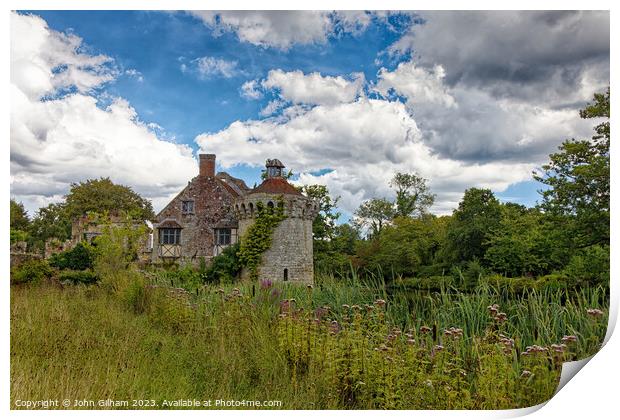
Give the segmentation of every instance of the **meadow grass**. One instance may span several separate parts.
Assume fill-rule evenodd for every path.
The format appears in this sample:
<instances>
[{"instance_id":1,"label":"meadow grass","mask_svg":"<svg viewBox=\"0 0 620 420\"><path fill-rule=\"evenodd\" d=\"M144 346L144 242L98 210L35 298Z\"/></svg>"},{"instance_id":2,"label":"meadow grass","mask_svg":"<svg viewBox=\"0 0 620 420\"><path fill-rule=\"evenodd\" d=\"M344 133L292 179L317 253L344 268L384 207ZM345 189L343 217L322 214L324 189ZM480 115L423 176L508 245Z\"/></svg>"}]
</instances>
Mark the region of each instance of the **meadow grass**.
<instances>
[{"instance_id":1,"label":"meadow grass","mask_svg":"<svg viewBox=\"0 0 620 420\"><path fill-rule=\"evenodd\" d=\"M89 400L155 400L161 409L162 400L194 399L203 400L280 400L284 409L365 408L431 409L436 408L469 409L514 408L534 405L549 399L557 386L562 361L584 358L596 352L606 331L607 309L604 289L585 289L577 293L556 292L532 292L520 297L483 287L468 295L442 289L441 293L409 296L389 293L384 284L353 279L341 282L326 277L313 286L285 284L243 284L224 286L206 286L189 291L134 275L132 281L115 291L102 286L77 286L39 285L11 287L11 401L52 399ZM496 304L505 317L497 321L488 306ZM590 308L601 309L601 315L587 315ZM563 336L576 336L561 347Z\"/></svg>"}]
</instances>

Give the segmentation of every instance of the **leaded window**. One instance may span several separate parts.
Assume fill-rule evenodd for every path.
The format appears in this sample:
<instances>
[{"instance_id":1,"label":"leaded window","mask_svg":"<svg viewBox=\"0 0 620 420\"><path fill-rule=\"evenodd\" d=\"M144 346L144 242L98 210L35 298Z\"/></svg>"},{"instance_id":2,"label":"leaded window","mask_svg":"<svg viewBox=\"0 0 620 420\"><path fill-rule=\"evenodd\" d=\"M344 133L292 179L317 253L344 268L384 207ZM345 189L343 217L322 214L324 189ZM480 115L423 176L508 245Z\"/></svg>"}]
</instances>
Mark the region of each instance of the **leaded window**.
<instances>
[{"instance_id":1,"label":"leaded window","mask_svg":"<svg viewBox=\"0 0 620 420\"><path fill-rule=\"evenodd\" d=\"M186 201L182 201L182 213L185 214L193 214L194 212L194 201L188 200Z\"/></svg>"},{"instance_id":2,"label":"leaded window","mask_svg":"<svg viewBox=\"0 0 620 420\"><path fill-rule=\"evenodd\" d=\"M223 228L221 229L215 229L216 241L216 245L221 245L225 246L231 244L231 229L229 228Z\"/></svg>"},{"instance_id":3,"label":"leaded window","mask_svg":"<svg viewBox=\"0 0 620 420\"><path fill-rule=\"evenodd\" d=\"M161 228L159 234L160 244L180 244L180 240L181 230L180 228Z\"/></svg>"}]
</instances>

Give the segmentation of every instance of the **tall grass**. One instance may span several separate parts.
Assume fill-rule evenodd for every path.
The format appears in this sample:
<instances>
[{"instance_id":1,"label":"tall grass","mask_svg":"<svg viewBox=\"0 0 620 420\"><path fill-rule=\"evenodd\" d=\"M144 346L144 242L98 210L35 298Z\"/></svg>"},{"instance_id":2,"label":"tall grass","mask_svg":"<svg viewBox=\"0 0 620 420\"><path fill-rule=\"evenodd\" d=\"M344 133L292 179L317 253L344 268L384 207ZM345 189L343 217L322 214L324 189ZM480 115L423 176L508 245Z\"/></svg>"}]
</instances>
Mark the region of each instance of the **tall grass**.
<instances>
[{"instance_id":1,"label":"tall grass","mask_svg":"<svg viewBox=\"0 0 620 420\"><path fill-rule=\"evenodd\" d=\"M362 279L352 276L344 282L328 277L319 278L314 286L287 284L243 284L223 286L184 287L131 271L115 287L79 286L60 288L48 285L11 287L11 400L64 399L152 399L157 401L183 399L281 400L284 408L512 408L536 404L550 398L557 384L562 361L589 356L598 349L606 330L607 304L605 289L584 289L576 294L563 291L534 291L518 296L484 285L467 295L445 288L436 293L392 293L379 278ZM576 335L576 340L557 353L548 346L559 344L565 335ZM495 304L506 314L506 321L495 321L488 307ZM547 348L524 356L526 347L534 345ZM586 309L601 309L602 315L588 316ZM445 330L460 329L457 339Z\"/></svg>"}]
</instances>

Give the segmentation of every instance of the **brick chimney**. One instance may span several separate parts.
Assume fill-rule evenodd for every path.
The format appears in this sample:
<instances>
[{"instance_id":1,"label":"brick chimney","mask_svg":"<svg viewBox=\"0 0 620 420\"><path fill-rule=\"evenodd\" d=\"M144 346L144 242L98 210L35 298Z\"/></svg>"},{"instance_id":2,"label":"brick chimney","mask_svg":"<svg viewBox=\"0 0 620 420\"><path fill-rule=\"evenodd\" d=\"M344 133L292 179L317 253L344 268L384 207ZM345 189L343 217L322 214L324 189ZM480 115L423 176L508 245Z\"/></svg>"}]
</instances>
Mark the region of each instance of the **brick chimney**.
<instances>
[{"instance_id":1,"label":"brick chimney","mask_svg":"<svg viewBox=\"0 0 620 420\"><path fill-rule=\"evenodd\" d=\"M199 154L199 176L214 177L215 175L215 166L216 154Z\"/></svg>"}]
</instances>

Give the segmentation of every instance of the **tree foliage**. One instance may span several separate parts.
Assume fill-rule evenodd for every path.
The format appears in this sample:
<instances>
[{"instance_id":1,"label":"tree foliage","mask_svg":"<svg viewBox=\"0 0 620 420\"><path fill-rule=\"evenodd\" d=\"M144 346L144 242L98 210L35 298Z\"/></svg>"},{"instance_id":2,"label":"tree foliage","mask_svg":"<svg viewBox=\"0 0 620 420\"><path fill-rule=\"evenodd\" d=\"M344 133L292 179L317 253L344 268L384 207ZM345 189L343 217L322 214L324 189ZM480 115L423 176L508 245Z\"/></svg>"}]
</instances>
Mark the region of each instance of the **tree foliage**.
<instances>
[{"instance_id":1,"label":"tree foliage","mask_svg":"<svg viewBox=\"0 0 620 420\"><path fill-rule=\"evenodd\" d=\"M391 180L390 185L396 191L395 208L395 215L402 217L420 217L425 214L434 202L435 195L431 193L427 184L427 180L414 173L403 173L397 172Z\"/></svg>"},{"instance_id":2,"label":"tree foliage","mask_svg":"<svg viewBox=\"0 0 620 420\"><path fill-rule=\"evenodd\" d=\"M544 215L535 209L529 209L520 205L509 203L501 206L501 218L497 227L490 232L485 243L487 247L484 258L490 268L494 271L511 277L544 274L553 265L553 244L547 233L548 226L546 225Z\"/></svg>"},{"instance_id":3,"label":"tree foliage","mask_svg":"<svg viewBox=\"0 0 620 420\"><path fill-rule=\"evenodd\" d=\"M437 255L442 246L446 225L446 218L428 215L422 218L396 217L391 225L387 226L372 240L360 245L359 254L364 256L363 266L371 272L380 271L391 278L391 274L407 276L418 276L424 270L426 274L435 275L441 274L441 270L429 273L429 267L433 267L437 262Z\"/></svg>"},{"instance_id":4,"label":"tree foliage","mask_svg":"<svg viewBox=\"0 0 620 420\"><path fill-rule=\"evenodd\" d=\"M22 203L21 202L17 203L14 199L10 199L10 229L15 230L25 231L29 228L30 221L26 211Z\"/></svg>"},{"instance_id":5,"label":"tree foliage","mask_svg":"<svg viewBox=\"0 0 620 420\"><path fill-rule=\"evenodd\" d=\"M71 249L55 254L50 257L49 262L51 266L59 269L78 270L83 270L92 269L93 267L96 256L96 249L91 245L85 242L81 242Z\"/></svg>"},{"instance_id":6,"label":"tree foliage","mask_svg":"<svg viewBox=\"0 0 620 420\"><path fill-rule=\"evenodd\" d=\"M610 217L610 89L605 93L595 94L593 103L586 106L580 113L581 118L601 118L606 119L595 127L595 134L591 140L566 140L560 147L558 152L550 155L550 162L542 167L543 172L534 174L535 179L549 186L548 190L542 192L541 208L570 234L571 246L584 247L597 244L604 245L609 243Z\"/></svg>"},{"instance_id":7,"label":"tree foliage","mask_svg":"<svg viewBox=\"0 0 620 420\"><path fill-rule=\"evenodd\" d=\"M482 260L488 247L488 241L492 232L498 228L501 218L501 210L500 203L495 197L492 191L488 189L471 188L465 191L464 196L458 207L454 212L448 231L446 256L451 263L455 264L476 259Z\"/></svg>"},{"instance_id":8,"label":"tree foliage","mask_svg":"<svg viewBox=\"0 0 620 420\"><path fill-rule=\"evenodd\" d=\"M93 239L97 250L94 260L94 272L100 278L103 285L113 291L118 292L130 290L133 285L135 270L135 264L139 257L140 249L145 245L147 229L145 224L137 223L131 215L121 214L119 219L112 222L107 214L97 214L91 213L94 223L102 227L102 234Z\"/></svg>"},{"instance_id":9,"label":"tree foliage","mask_svg":"<svg viewBox=\"0 0 620 420\"><path fill-rule=\"evenodd\" d=\"M102 178L98 179L90 179L84 182L76 183L71 184L70 192L66 197L65 203L67 216L72 220L77 217L83 216L90 212L97 212L102 213L106 211L112 213L124 212L139 220L149 220L154 218L153 208L150 201L143 198L129 187L121 185L115 184L108 178Z\"/></svg>"},{"instance_id":10,"label":"tree foliage","mask_svg":"<svg viewBox=\"0 0 620 420\"><path fill-rule=\"evenodd\" d=\"M337 205L340 197L332 198L326 186L322 185L306 185L301 188L301 192L306 196L316 201L319 206L319 211L313 222L313 234L315 241L327 241L333 239L337 221L341 214L337 209Z\"/></svg>"},{"instance_id":11,"label":"tree foliage","mask_svg":"<svg viewBox=\"0 0 620 420\"><path fill-rule=\"evenodd\" d=\"M393 203L386 199L382 198L373 198L362 203L355 213L355 222L358 227L370 229L370 236L376 237L389 222L394 218L395 213Z\"/></svg>"},{"instance_id":12,"label":"tree foliage","mask_svg":"<svg viewBox=\"0 0 620 420\"><path fill-rule=\"evenodd\" d=\"M42 250L47 240L53 238L64 241L71 237L71 221L67 214L64 203L52 203L47 206L40 208L37 212L30 225L29 232L32 244L36 248Z\"/></svg>"}]
</instances>

